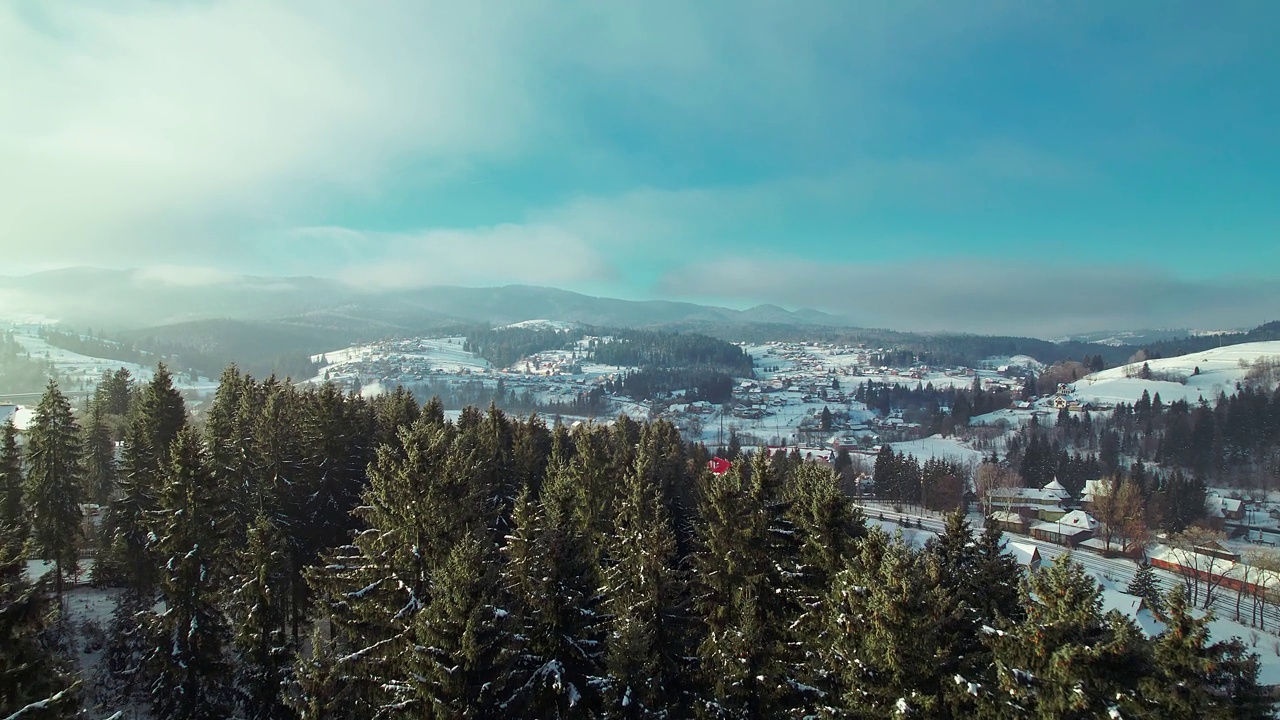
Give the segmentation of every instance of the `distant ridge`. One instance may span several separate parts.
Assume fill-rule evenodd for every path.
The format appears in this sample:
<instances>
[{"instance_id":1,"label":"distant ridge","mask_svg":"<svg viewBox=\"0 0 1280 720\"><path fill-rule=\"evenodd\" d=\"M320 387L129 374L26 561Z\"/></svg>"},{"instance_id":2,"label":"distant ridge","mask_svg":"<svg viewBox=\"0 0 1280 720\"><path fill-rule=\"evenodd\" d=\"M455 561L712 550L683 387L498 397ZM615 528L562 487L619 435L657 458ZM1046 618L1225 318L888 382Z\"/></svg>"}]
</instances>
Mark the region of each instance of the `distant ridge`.
<instances>
[{"instance_id":1,"label":"distant ridge","mask_svg":"<svg viewBox=\"0 0 1280 720\"><path fill-rule=\"evenodd\" d=\"M154 272L76 267L0 279L0 320L34 315L53 318L73 327L103 327L118 330L218 319L249 321L280 320L323 327L368 326L410 331L447 322L489 322L503 326L534 319L620 327L641 327L700 322L810 324L849 327L848 320L811 309L789 311L775 305L763 305L743 311L691 303L658 300L636 301L591 296L555 288L520 285L477 288L453 286L430 286L416 289L366 290L323 278L237 276L166 279Z\"/></svg>"}]
</instances>

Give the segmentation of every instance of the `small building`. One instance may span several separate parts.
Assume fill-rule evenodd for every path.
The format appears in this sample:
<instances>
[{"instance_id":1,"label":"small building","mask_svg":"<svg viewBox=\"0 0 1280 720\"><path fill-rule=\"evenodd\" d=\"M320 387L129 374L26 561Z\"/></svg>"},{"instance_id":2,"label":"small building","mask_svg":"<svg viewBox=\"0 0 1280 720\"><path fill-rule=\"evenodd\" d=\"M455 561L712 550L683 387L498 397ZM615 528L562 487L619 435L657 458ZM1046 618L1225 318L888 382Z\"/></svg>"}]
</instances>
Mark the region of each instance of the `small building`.
<instances>
[{"instance_id":1,"label":"small building","mask_svg":"<svg viewBox=\"0 0 1280 720\"><path fill-rule=\"evenodd\" d=\"M988 521L991 522L1004 532L1009 532L1027 535L1029 528L1029 520L1016 512L1002 511L997 511L990 514Z\"/></svg>"},{"instance_id":2,"label":"small building","mask_svg":"<svg viewBox=\"0 0 1280 720\"><path fill-rule=\"evenodd\" d=\"M1093 537L1099 526L1099 522L1083 510L1075 510L1054 521L1034 523L1031 529L1032 536L1045 541L1063 545L1073 546Z\"/></svg>"},{"instance_id":3,"label":"small building","mask_svg":"<svg viewBox=\"0 0 1280 720\"><path fill-rule=\"evenodd\" d=\"M1029 543L1009 542L1006 546L1006 551L1017 560L1019 566L1030 572L1034 572L1040 569L1042 562L1041 556L1037 547Z\"/></svg>"},{"instance_id":4,"label":"small building","mask_svg":"<svg viewBox=\"0 0 1280 720\"><path fill-rule=\"evenodd\" d=\"M1108 494L1112 492L1111 480L1107 479L1095 479L1086 481L1080 500L1081 507L1088 511L1092 510L1095 497L1098 495Z\"/></svg>"},{"instance_id":5,"label":"small building","mask_svg":"<svg viewBox=\"0 0 1280 720\"><path fill-rule=\"evenodd\" d=\"M1055 520L1067 513L1066 506L1070 499L1070 495L1061 484L1055 480L1041 488L994 488L987 492L986 502L992 512L998 511L1013 512L1029 519L1048 521Z\"/></svg>"}]
</instances>

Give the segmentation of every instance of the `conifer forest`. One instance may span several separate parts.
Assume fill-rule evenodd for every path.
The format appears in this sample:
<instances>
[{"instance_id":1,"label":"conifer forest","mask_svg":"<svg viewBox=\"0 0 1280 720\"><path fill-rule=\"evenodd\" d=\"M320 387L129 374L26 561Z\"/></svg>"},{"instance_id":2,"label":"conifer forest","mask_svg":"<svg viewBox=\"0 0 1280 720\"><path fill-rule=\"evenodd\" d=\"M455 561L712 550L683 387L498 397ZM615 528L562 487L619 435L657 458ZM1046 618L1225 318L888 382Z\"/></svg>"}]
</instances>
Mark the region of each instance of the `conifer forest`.
<instances>
[{"instance_id":1,"label":"conifer forest","mask_svg":"<svg viewBox=\"0 0 1280 720\"><path fill-rule=\"evenodd\" d=\"M999 529L974 527L958 512L921 548L883 530L852 505L832 467L793 455L731 452L729 472L711 474L707 447L684 441L672 423L627 418L570 426L470 406L450 420L438 400L422 405L402 389L372 398L225 369L213 401L193 417L163 366L144 384L123 373L104 379L82 413L50 381L21 448L10 424L0 448L0 718L340 719L419 718L1270 718L1270 691L1258 683L1258 657L1242 640L1210 641L1207 622L1180 587L1164 595L1148 586L1166 629L1150 638L1124 615L1103 611L1100 585L1069 557L1028 573L1006 552ZM109 591L115 606L97 629L73 628L64 611L77 580ZM75 656L91 629L103 661L87 673ZM1118 420L1108 442L1134 443ZM47 561L53 569L33 578L32 561Z\"/></svg>"}]
</instances>

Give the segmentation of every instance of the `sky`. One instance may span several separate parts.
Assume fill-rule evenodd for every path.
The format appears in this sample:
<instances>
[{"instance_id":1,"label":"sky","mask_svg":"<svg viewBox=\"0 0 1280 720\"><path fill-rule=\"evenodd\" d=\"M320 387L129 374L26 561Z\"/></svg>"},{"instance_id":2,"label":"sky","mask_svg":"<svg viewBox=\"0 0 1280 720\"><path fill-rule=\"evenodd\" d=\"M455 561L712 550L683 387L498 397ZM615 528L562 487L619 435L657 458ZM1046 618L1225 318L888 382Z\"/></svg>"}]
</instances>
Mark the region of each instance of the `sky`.
<instances>
[{"instance_id":1,"label":"sky","mask_svg":"<svg viewBox=\"0 0 1280 720\"><path fill-rule=\"evenodd\" d=\"M436 3L419 1L0 1L0 275L74 266L158 268L175 283L215 282L232 274L329 277L366 287L544 285L623 299L673 299L743 308L762 302L832 311L865 326L1038 335L1149 327L1242 327L1280 318L1280 2L875 2L507 0Z\"/></svg>"}]
</instances>

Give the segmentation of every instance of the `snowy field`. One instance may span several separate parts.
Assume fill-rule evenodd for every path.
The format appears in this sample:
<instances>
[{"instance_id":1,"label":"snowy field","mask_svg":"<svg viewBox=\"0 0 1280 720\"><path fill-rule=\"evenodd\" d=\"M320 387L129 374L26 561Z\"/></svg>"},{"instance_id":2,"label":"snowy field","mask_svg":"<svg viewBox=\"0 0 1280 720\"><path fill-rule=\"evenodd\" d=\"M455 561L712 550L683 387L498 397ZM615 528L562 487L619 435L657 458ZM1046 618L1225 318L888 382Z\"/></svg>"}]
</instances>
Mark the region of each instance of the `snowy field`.
<instances>
[{"instance_id":1,"label":"snowy field","mask_svg":"<svg viewBox=\"0 0 1280 720\"><path fill-rule=\"evenodd\" d=\"M932 458L954 462L963 465L971 463L977 464L982 462L984 456L982 452L974 449L962 441L952 437L943 437L938 434L930 437L917 440L891 443L892 451L903 453L914 456L919 462Z\"/></svg>"},{"instance_id":2,"label":"snowy field","mask_svg":"<svg viewBox=\"0 0 1280 720\"><path fill-rule=\"evenodd\" d=\"M1113 368L1089 375L1074 383L1074 395L1083 400L1113 404L1119 402L1132 403L1140 398L1144 389L1153 397L1158 392L1165 403L1181 399L1195 404L1201 397L1212 404L1220 393L1233 393L1236 384L1244 379L1253 363L1259 358L1270 358L1280 360L1280 341L1231 345L1177 357L1152 360L1145 362L1154 376L1167 374L1186 379L1182 382L1159 379L1144 380L1137 377L1144 363L1137 363ZM1200 373L1192 375L1198 367Z\"/></svg>"},{"instance_id":3,"label":"snowy field","mask_svg":"<svg viewBox=\"0 0 1280 720\"><path fill-rule=\"evenodd\" d=\"M375 343L350 347L318 354L311 357L312 362L324 363L316 380L322 379L326 370L331 374L344 372L349 366L361 363L382 362L397 368L411 364L418 368L456 374L465 370L479 372L488 371L491 367L487 361L464 349L466 339L462 337L418 338L408 340Z\"/></svg>"},{"instance_id":4,"label":"snowy field","mask_svg":"<svg viewBox=\"0 0 1280 720\"><path fill-rule=\"evenodd\" d=\"M80 392L92 392L105 372L113 372L121 367L128 370L136 383L147 383L153 378L155 366L145 366L135 363L83 355L53 346L32 331L14 330L14 339L33 359L51 362L58 376L60 389L65 395ZM173 386L182 392L202 396L215 392L219 381L202 377L194 381L186 373L174 373L172 377ZM32 419L36 398L28 404L20 407L13 419L18 429L25 429Z\"/></svg>"}]
</instances>

